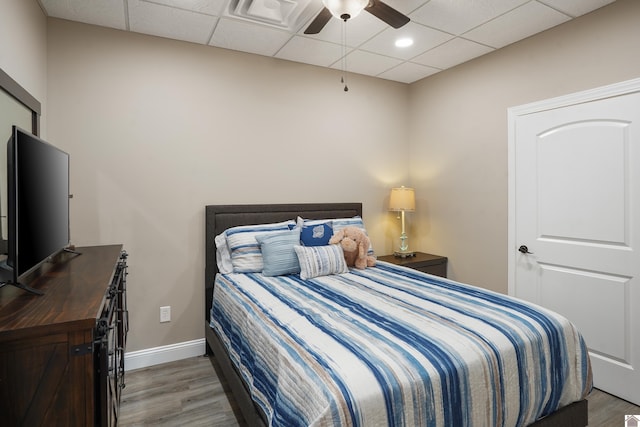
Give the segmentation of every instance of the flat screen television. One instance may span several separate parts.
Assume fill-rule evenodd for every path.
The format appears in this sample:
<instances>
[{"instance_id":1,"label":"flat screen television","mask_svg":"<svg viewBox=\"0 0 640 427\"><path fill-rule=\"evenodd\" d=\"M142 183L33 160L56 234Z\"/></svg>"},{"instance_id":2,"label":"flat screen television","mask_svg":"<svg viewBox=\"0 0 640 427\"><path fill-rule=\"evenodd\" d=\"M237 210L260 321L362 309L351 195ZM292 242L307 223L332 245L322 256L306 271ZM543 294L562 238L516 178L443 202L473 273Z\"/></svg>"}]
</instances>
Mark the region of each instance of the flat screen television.
<instances>
[{"instance_id":1,"label":"flat screen television","mask_svg":"<svg viewBox=\"0 0 640 427\"><path fill-rule=\"evenodd\" d=\"M63 151L17 126L12 126L12 134L7 147L7 221L8 227L6 269L12 272L12 277L2 284L10 284L38 294L43 293L21 282L25 276L69 246L70 237L69 224L69 155Z\"/></svg>"}]
</instances>

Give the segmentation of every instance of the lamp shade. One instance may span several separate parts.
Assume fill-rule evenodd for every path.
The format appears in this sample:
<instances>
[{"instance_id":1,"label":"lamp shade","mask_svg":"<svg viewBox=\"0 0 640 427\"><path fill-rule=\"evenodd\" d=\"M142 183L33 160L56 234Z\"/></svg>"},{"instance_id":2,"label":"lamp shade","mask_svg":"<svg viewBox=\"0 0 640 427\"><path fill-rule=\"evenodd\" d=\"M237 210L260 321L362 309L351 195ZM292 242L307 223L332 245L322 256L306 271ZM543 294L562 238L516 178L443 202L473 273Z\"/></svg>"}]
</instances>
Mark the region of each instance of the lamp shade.
<instances>
[{"instance_id":1,"label":"lamp shade","mask_svg":"<svg viewBox=\"0 0 640 427\"><path fill-rule=\"evenodd\" d=\"M355 17L369 4L369 0L323 0L324 5L336 18L344 20L350 19Z\"/></svg>"},{"instance_id":2,"label":"lamp shade","mask_svg":"<svg viewBox=\"0 0 640 427\"><path fill-rule=\"evenodd\" d=\"M413 188L408 188L403 186L398 188L392 188L390 196L389 205L389 211L415 211L415 193Z\"/></svg>"}]
</instances>

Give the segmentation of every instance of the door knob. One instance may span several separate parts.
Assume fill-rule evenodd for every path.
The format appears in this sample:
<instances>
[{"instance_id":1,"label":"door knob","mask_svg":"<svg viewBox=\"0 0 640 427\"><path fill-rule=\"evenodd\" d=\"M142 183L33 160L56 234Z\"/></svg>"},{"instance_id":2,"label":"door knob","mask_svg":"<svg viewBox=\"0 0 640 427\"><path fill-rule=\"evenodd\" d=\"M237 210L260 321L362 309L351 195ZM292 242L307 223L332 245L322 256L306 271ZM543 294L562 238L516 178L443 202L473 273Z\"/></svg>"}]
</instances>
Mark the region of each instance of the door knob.
<instances>
[{"instance_id":1,"label":"door knob","mask_svg":"<svg viewBox=\"0 0 640 427\"><path fill-rule=\"evenodd\" d=\"M528 247L525 245L521 245L518 249L518 251L524 254L534 254L531 252L529 252Z\"/></svg>"}]
</instances>

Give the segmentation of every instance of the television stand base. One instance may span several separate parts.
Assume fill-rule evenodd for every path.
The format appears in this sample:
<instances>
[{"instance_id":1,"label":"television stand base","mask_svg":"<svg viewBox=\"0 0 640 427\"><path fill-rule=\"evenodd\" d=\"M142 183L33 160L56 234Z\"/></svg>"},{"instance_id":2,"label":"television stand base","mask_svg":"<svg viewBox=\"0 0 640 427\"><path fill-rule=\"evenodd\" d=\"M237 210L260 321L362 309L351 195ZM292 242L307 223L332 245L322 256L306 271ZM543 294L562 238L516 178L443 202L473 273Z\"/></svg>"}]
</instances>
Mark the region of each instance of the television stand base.
<instances>
[{"instance_id":1,"label":"television stand base","mask_svg":"<svg viewBox=\"0 0 640 427\"><path fill-rule=\"evenodd\" d=\"M69 253L75 255L81 255L82 253L76 250L75 251L75 246L71 246L66 248L65 248L62 250L66 253Z\"/></svg>"},{"instance_id":2,"label":"television stand base","mask_svg":"<svg viewBox=\"0 0 640 427\"><path fill-rule=\"evenodd\" d=\"M7 286L5 285L10 285L24 290L31 293L38 295L44 295L44 292L41 291L24 284L17 282L2 282L1 284L0 282L0 287Z\"/></svg>"}]
</instances>

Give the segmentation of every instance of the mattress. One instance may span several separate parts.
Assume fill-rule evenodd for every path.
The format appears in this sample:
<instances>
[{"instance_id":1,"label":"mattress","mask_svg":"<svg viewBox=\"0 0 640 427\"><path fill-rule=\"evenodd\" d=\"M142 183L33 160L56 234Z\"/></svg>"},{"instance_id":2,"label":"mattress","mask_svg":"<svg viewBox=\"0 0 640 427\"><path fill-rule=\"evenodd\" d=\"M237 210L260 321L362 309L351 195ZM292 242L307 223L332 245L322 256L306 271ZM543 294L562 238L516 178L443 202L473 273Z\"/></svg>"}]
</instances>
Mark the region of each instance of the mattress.
<instances>
[{"instance_id":1,"label":"mattress","mask_svg":"<svg viewBox=\"0 0 640 427\"><path fill-rule=\"evenodd\" d=\"M584 398L591 389L592 379L587 350L582 337L571 323L554 312L504 295L379 261L376 267L302 281L297 275L266 277L259 273L216 275L210 325L217 333L245 382L254 401L262 410L270 426L521 426L529 424L561 407Z\"/></svg>"}]
</instances>

